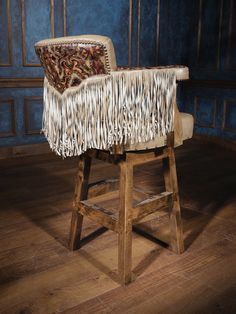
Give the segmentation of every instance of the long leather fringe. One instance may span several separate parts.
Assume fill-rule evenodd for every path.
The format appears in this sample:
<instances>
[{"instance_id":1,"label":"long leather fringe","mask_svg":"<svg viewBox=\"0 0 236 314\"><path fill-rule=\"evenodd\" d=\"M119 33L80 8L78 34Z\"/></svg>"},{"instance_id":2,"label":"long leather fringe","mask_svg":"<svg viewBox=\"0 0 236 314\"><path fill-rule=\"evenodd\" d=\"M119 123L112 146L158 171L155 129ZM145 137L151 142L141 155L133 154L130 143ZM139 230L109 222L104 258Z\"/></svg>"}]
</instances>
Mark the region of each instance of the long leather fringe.
<instances>
[{"instance_id":1,"label":"long leather fringe","mask_svg":"<svg viewBox=\"0 0 236 314\"><path fill-rule=\"evenodd\" d=\"M174 106L176 98L176 78L174 72L167 72L160 70L134 70L132 71L119 71L113 72L109 75L94 76L83 81L79 86L69 88L62 94L49 84L46 77L44 83L44 98L43 131L50 145L51 149L59 155L64 157L80 155L89 148L106 149L110 148L115 144L135 144L145 142L152 140L158 136L166 136L169 132L173 130L174 112Z\"/></svg>"}]
</instances>

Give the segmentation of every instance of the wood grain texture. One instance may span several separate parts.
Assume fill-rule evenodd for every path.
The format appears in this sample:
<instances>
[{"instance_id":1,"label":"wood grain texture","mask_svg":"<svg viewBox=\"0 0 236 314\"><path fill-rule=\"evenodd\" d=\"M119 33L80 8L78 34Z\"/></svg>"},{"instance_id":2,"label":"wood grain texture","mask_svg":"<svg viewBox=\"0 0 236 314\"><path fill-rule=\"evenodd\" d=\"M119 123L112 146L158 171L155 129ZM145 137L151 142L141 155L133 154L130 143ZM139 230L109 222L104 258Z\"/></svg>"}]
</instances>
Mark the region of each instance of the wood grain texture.
<instances>
[{"instance_id":1,"label":"wood grain texture","mask_svg":"<svg viewBox=\"0 0 236 314\"><path fill-rule=\"evenodd\" d=\"M132 276L131 270L132 266L132 201L133 179L133 166L128 162L122 162L119 164L120 168L120 190L119 222L118 245L118 272L119 278L122 284L126 284L132 281Z\"/></svg>"},{"instance_id":2,"label":"wood grain texture","mask_svg":"<svg viewBox=\"0 0 236 314\"><path fill-rule=\"evenodd\" d=\"M95 184L90 184L89 187L88 197L90 198L98 196L109 192L115 190L117 190L119 186L119 180L115 179L106 179L108 180L103 180Z\"/></svg>"},{"instance_id":3,"label":"wood grain texture","mask_svg":"<svg viewBox=\"0 0 236 314\"><path fill-rule=\"evenodd\" d=\"M167 149L163 148L146 151L127 152L121 155L114 155L104 151L94 150L90 150L79 158L79 168L77 178L77 183L74 206L72 213L70 232L69 246L72 251L81 247L82 240L81 236L83 217L87 217L107 230L108 229L118 233L118 270L119 282L123 285L130 283L132 279L132 227L134 223L140 220L144 221L143 218L157 211L170 209L170 219L171 239L170 244L173 250L178 253L182 253L184 249L182 235L182 231L180 209L178 195L178 184L177 180L173 147L174 145L174 134L172 131L167 137ZM166 191L156 195L147 195L139 190L133 188L133 166L153 161L157 161L161 158L168 158L168 168L165 169L170 182L165 186ZM94 184L88 184L89 175L91 160L91 156L109 163L116 164L117 159L119 161L118 165L120 170L119 191L114 190L118 185L118 180L114 179L101 181ZM111 211L98 204L102 201L113 201L111 196L116 196L119 192L118 199L119 203L118 210L114 212L114 207ZM135 227L134 231L140 231L140 228ZM93 188L92 193L88 193L90 188ZM145 232L141 229L145 236L149 236ZM90 200L86 199L90 195ZM141 201L137 199L141 196Z\"/></svg>"},{"instance_id":4,"label":"wood grain texture","mask_svg":"<svg viewBox=\"0 0 236 314\"><path fill-rule=\"evenodd\" d=\"M100 224L111 230L116 231L118 230L117 217L114 216L113 213L106 209L99 206L88 201L82 201L79 206L79 212L85 216L93 220L98 224Z\"/></svg>"},{"instance_id":5,"label":"wood grain texture","mask_svg":"<svg viewBox=\"0 0 236 314\"><path fill-rule=\"evenodd\" d=\"M158 210L163 210L168 207L171 206L172 200L172 192L163 192L163 193L153 196L150 197L140 202L133 208L132 213L132 218L133 222L139 221L141 219L148 215L149 215Z\"/></svg>"},{"instance_id":6,"label":"wood grain texture","mask_svg":"<svg viewBox=\"0 0 236 314\"><path fill-rule=\"evenodd\" d=\"M69 239L69 247L71 250L75 250L76 248L80 246L80 241L82 229L83 218L83 214L82 209L80 210L81 205L80 201L87 199L88 189L89 176L90 172L91 158L84 154L79 157L78 171L76 176L75 183L76 181L75 190L74 203L74 207L72 211L71 223Z\"/></svg>"},{"instance_id":7,"label":"wood grain texture","mask_svg":"<svg viewBox=\"0 0 236 314\"><path fill-rule=\"evenodd\" d=\"M236 153L207 144L192 140L176 150L176 157L182 213L184 237L186 251L181 255L177 255L155 242L133 233L133 272L138 278L127 287L120 287L117 281L117 236L113 231L108 231L89 242L78 251L72 252L67 249L68 230L73 202L74 176L78 168L77 160L73 158L63 160L51 155L24 157L0 161L0 313L130 313L190 313L235 313L236 309L236 249L236 191ZM152 189L154 194L164 190L164 182L160 174L161 162L147 164L134 168L134 186L143 190ZM143 222L144 226L164 240L169 238L168 213L162 212L150 222ZM92 166L90 183L105 179L108 174L113 178L119 175L116 166L95 162ZM86 236L97 229L97 225L85 218L82 236ZM111 209L115 205L113 201L110 205Z\"/></svg>"},{"instance_id":8,"label":"wood grain texture","mask_svg":"<svg viewBox=\"0 0 236 314\"><path fill-rule=\"evenodd\" d=\"M163 159L163 164L164 176L166 191L173 192L173 203L169 205L170 217L170 242L172 250L178 254L183 253L184 250L183 233L181 215L180 202L178 188L178 183L176 169L175 157L173 148L169 147L167 150L169 151L169 157Z\"/></svg>"}]
</instances>

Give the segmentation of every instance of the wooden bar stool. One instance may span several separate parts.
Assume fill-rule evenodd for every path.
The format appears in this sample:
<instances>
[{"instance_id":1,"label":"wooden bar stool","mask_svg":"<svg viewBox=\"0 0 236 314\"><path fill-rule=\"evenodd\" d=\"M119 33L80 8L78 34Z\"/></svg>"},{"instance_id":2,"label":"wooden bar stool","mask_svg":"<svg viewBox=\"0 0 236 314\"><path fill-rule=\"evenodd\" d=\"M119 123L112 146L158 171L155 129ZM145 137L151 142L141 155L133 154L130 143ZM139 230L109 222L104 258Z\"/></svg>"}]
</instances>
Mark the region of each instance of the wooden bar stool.
<instances>
[{"instance_id":1,"label":"wooden bar stool","mask_svg":"<svg viewBox=\"0 0 236 314\"><path fill-rule=\"evenodd\" d=\"M118 233L118 272L121 284L126 284L131 282L132 278L131 265L132 267L132 225L148 215L158 210L167 208L169 210L170 226L170 245L172 250L180 255L184 250L183 236L178 189L178 185L176 172L175 157L173 147L173 132L168 137L168 142L167 146L160 149L152 149L147 151L127 152L122 155L111 154L108 152L92 150L79 157L79 165L76 182L74 207L72 214L69 245L70 249L73 250L80 248L83 217L84 215L96 222L113 231ZM97 196L110 191L117 187L117 182L107 180L100 183L94 184L90 187L88 183L90 170L91 158L95 158L118 165L120 170L119 191L119 210L117 215L107 210L92 203L87 199L89 188L91 189L90 196ZM133 206L133 167L138 165L162 159L166 191L158 195L153 195Z\"/></svg>"},{"instance_id":2,"label":"wooden bar stool","mask_svg":"<svg viewBox=\"0 0 236 314\"><path fill-rule=\"evenodd\" d=\"M121 284L126 284L131 281L132 249L132 225L138 222L145 217L161 209L168 208L170 220L170 245L172 250L180 255L184 250L183 235L180 208L174 151L173 147L174 141L173 142L174 133L168 135L167 146L157 149L151 149L147 151L127 152L122 155L111 154L108 152L92 150L79 157L79 167L76 182L74 208L72 213L69 246L72 251L80 247L83 216L86 216L98 223L111 230L118 233L118 271ZM87 199L88 191L90 187L88 183L90 170L91 158L95 158L118 165L120 170L119 191L120 204L118 213L114 214L104 208L98 206L93 204ZM163 171L165 182L165 192L157 195L152 195L134 206L132 197L133 191L133 167L156 160L162 160L163 164ZM107 180L97 184L93 184L91 196L97 196L103 193L107 193L117 187L116 182Z\"/></svg>"},{"instance_id":3,"label":"wooden bar stool","mask_svg":"<svg viewBox=\"0 0 236 314\"><path fill-rule=\"evenodd\" d=\"M115 51L111 40L107 37L95 35L83 35L79 36L48 39L38 42L35 46L36 52L45 71L44 94L43 131L53 151L62 157L79 156L79 165L75 193L74 208L72 214L69 244L71 251L81 247L81 234L83 217L86 216L105 227L118 233L118 271L121 284L128 284L132 278L131 266L132 248L132 226L157 210L168 209L170 221L170 246L174 252L180 253L184 250L183 237L174 151L174 147L182 144L184 140L192 137L193 127L193 119L191 115L179 112L176 103L176 81L188 79L188 68L183 66L173 66L139 69L118 68L116 64ZM165 185L165 191L158 195L150 195L134 188L133 179L133 167L156 160L162 160ZM119 166L120 172L120 180L109 179L89 186L90 163L93 157ZM96 198L113 190L119 191L119 207L118 211L111 210L97 204ZM133 194L139 195L138 200L134 199Z\"/></svg>"}]
</instances>

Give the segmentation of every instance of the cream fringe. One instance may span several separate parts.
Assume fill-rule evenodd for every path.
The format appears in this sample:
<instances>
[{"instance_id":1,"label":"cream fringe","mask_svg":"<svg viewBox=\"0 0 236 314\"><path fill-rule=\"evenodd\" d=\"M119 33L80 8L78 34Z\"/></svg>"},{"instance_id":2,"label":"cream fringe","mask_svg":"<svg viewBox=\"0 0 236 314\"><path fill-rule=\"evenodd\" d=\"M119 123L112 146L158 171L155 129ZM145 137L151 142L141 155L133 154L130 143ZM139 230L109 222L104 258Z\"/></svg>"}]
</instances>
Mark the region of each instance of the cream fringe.
<instances>
[{"instance_id":1,"label":"cream fringe","mask_svg":"<svg viewBox=\"0 0 236 314\"><path fill-rule=\"evenodd\" d=\"M166 136L168 132L173 131L174 113L174 106L176 98L176 79L174 71L150 70L117 71L110 74L91 77L83 81L79 86L69 88L62 94L49 84L46 77L44 83L44 98L43 131L50 145L51 149L59 155L64 157L80 155L90 148L103 149L105 150L110 148L115 144L135 144L152 140L158 136Z\"/></svg>"}]
</instances>

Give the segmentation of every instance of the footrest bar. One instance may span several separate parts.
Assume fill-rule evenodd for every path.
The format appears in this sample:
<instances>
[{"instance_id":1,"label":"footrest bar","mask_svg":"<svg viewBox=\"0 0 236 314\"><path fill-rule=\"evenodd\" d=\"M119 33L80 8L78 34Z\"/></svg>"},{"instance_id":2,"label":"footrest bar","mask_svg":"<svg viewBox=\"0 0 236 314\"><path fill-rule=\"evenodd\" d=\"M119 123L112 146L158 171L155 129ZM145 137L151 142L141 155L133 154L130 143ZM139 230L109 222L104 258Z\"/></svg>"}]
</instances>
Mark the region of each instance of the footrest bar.
<instances>
[{"instance_id":1,"label":"footrest bar","mask_svg":"<svg viewBox=\"0 0 236 314\"><path fill-rule=\"evenodd\" d=\"M116 190L118 189L119 185L119 180L117 179L110 179L106 180L102 180L94 183L89 184L88 189L89 187L88 194L88 198L91 198L96 197L100 195L105 194L111 191Z\"/></svg>"},{"instance_id":2,"label":"footrest bar","mask_svg":"<svg viewBox=\"0 0 236 314\"><path fill-rule=\"evenodd\" d=\"M99 206L88 201L80 201L78 205L78 209L81 214L86 216L99 224L103 225L103 226L116 232L118 232L118 221L116 217L113 213L106 209Z\"/></svg>"},{"instance_id":3,"label":"footrest bar","mask_svg":"<svg viewBox=\"0 0 236 314\"><path fill-rule=\"evenodd\" d=\"M133 223L134 223L140 220L146 216L158 210L162 210L170 207L173 201L172 192L163 192L163 193L153 196L137 204L132 210L133 210L132 215L132 219Z\"/></svg>"}]
</instances>

